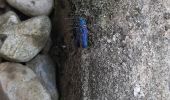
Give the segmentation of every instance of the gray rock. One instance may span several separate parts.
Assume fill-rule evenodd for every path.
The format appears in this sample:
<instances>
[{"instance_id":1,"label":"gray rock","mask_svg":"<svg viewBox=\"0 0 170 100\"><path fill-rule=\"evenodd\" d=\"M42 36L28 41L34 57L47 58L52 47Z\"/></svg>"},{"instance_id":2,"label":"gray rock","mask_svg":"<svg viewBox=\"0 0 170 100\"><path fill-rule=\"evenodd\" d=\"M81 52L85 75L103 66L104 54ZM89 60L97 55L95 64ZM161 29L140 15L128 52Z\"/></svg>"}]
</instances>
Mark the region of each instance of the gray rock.
<instances>
[{"instance_id":1,"label":"gray rock","mask_svg":"<svg viewBox=\"0 0 170 100\"><path fill-rule=\"evenodd\" d=\"M45 45L45 46L42 51L43 54L48 54L50 50L52 45L52 41L51 38L49 38L46 44Z\"/></svg>"},{"instance_id":2,"label":"gray rock","mask_svg":"<svg viewBox=\"0 0 170 100\"><path fill-rule=\"evenodd\" d=\"M56 72L55 67L56 67L54 63L50 57L46 55L38 55L37 57L33 59L29 62L28 61L27 66L31 68L36 74L41 83L45 86L43 87L46 87L47 91L51 94L52 100L58 100L58 96L56 84Z\"/></svg>"},{"instance_id":3,"label":"gray rock","mask_svg":"<svg viewBox=\"0 0 170 100\"><path fill-rule=\"evenodd\" d=\"M36 77L35 73L30 69L27 67L20 64L15 63L11 63L7 62L8 63L1 63L0 66L0 96L2 100L51 100L50 96L46 91L44 87L42 85L38 80Z\"/></svg>"},{"instance_id":4,"label":"gray rock","mask_svg":"<svg viewBox=\"0 0 170 100\"><path fill-rule=\"evenodd\" d=\"M25 14L31 16L47 15L49 15L52 9L53 5L53 0L7 0L8 3L12 6L20 11Z\"/></svg>"},{"instance_id":5,"label":"gray rock","mask_svg":"<svg viewBox=\"0 0 170 100\"><path fill-rule=\"evenodd\" d=\"M9 27L10 26L12 26L21 22L19 18L16 14L16 13L12 11L8 11L8 12L0 16L0 30L2 30Z\"/></svg>"},{"instance_id":6,"label":"gray rock","mask_svg":"<svg viewBox=\"0 0 170 100\"><path fill-rule=\"evenodd\" d=\"M75 47L74 46L65 51L68 57L65 57L64 61L59 68L62 75L60 78L61 86L61 100L170 100L170 17L166 17L170 15L170 0L70 0L73 4L75 8L75 13L79 15L84 15L88 20L88 28L90 29L89 36L89 43L91 44L88 49L71 49ZM64 58L64 54L55 56L57 57ZM67 38L68 41L72 39L71 38Z\"/></svg>"},{"instance_id":7,"label":"gray rock","mask_svg":"<svg viewBox=\"0 0 170 100\"><path fill-rule=\"evenodd\" d=\"M11 11L8 12L0 16L0 20L1 18L0 23L0 30L2 30L9 27L10 26L12 26L20 22L20 20L16 14L17 13L15 13ZM2 34L0 34L0 48L2 46L4 41L6 37L6 35Z\"/></svg>"},{"instance_id":8,"label":"gray rock","mask_svg":"<svg viewBox=\"0 0 170 100\"><path fill-rule=\"evenodd\" d=\"M28 20L14 25L9 25L5 27L1 27L0 32L0 36L4 37L2 39L3 42L0 49L0 56L1 56L8 60L19 62L26 62L30 60L38 54L42 49L45 45L49 37L51 29L51 24L49 18L46 16L40 16ZM4 25L6 25L7 21Z\"/></svg>"}]
</instances>

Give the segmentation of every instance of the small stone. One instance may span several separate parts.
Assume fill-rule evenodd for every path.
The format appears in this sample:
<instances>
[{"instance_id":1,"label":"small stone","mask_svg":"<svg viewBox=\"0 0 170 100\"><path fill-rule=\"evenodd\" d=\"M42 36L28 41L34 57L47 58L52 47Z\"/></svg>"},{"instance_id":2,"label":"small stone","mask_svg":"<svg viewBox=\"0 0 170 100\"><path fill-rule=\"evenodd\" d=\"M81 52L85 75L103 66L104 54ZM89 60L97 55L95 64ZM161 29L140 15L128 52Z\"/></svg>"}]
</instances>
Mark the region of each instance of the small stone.
<instances>
[{"instance_id":1,"label":"small stone","mask_svg":"<svg viewBox=\"0 0 170 100\"><path fill-rule=\"evenodd\" d=\"M52 0L7 0L7 1L9 4L23 13L29 16L34 16L45 15L49 15L51 11L53 6L53 2L55 1Z\"/></svg>"},{"instance_id":2,"label":"small stone","mask_svg":"<svg viewBox=\"0 0 170 100\"><path fill-rule=\"evenodd\" d=\"M52 100L58 100L58 94L56 84L56 74L55 65L51 58L47 55L38 55L37 57L33 59L29 62L28 61L27 66L33 70L36 74L41 83L42 83L47 90L50 94L52 98Z\"/></svg>"},{"instance_id":3,"label":"small stone","mask_svg":"<svg viewBox=\"0 0 170 100\"><path fill-rule=\"evenodd\" d=\"M49 18L46 16L41 16L33 18L23 22L17 23L15 25L11 25L13 21L14 22L18 20L13 16L13 17L6 18L12 21L5 21L1 26L1 22L0 24L1 28L0 26L0 37L4 37L2 38L0 38L3 43L2 44L0 50L0 56L7 60L18 62L26 62L30 60L34 57L42 50L46 43L49 37L51 29L51 24ZM0 17L1 21L0 22L4 20L4 18L2 17Z\"/></svg>"},{"instance_id":4,"label":"small stone","mask_svg":"<svg viewBox=\"0 0 170 100\"><path fill-rule=\"evenodd\" d=\"M45 89L42 85L38 80L36 77L35 73L30 69L26 66L20 65L22 64L12 63L7 62L5 63L1 63L0 66L0 91L1 95L4 99L2 100L51 100L50 95L47 93Z\"/></svg>"}]
</instances>

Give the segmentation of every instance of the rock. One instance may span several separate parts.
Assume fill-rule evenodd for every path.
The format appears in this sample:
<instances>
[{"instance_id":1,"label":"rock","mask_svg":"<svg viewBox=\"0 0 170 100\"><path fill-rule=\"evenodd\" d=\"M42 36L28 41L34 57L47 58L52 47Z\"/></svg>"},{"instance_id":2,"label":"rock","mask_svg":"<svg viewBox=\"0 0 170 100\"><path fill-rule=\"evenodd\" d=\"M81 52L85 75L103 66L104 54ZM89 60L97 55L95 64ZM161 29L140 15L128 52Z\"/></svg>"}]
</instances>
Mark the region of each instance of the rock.
<instances>
[{"instance_id":1,"label":"rock","mask_svg":"<svg viewBox=\"0 0 170 100\"><path fill-rule=\"evenodd\" d=\"M52 45L52 41L51 38L49 38L46 44L45 45L45 46L42 51L43 54L48 54L50 50Z\"/></svg>"},{"instance_id":2,"label":"rock","mask_svg":"<svg viewBox=\"0 0 170 100\"><path fill-rule=\"evenodd\" d=\"M47 91L51 94L52 100L58 100L58 94L56 84L56 74L55 65L51 58L49 56L45 55L38 55L37 57L33 59L29 62L28 61L27 66L31 68L36 74L41 83L45 86L43 87L46 87Z\"/></svg>"},{"instance_id":3,"label":"rock","mask_svg":"<svg viewBox=\"0 0 170 100\"><path fill-rule=\"evenodd\" d=\"M2 30L10 26L12 26L19 23L20 22L21 22L19 18L16 13L12 11L8 11L8 12L0 16L0 30Z\"/></svg>"},{"instance_id":4,"label":"rock","mask_svg":"<svg viewBox=\"0 0 170 100\"><path fill-rule=\"evenodd\" d=\"M45 15L49 15L52 9L53 5L53 0L7 0L7 1L9 4L23 13L29 16L34 16Z\"/></svg>"},{"instance_id":5,"label":"rock","mask_svg":"<svg viewBox=\"0 0 170 100\"><path fill-rule=\"evenodd\" d=\"M18 62L26 62L30 60L38 54L42 49L45 45L49 37L51 28L51 24L49 18L46 16L38 16L40 17L36 17L23 22L21 22L15 25L11 25L7 26L6 23L7 25L7 21L4 25L8 27L4 27L0 29L0 36L4 37L1 39L3 42L0 49L0 56L8 60Z\"/></svg>"},{"instance_id":6,"label":"rock","mask_svg":"<svg viewBox=\"0 0 170 100\"><path fill-rule=\"evenodd\" d=\"M66 50L56 57L60 57L60 59L65 57L64 62L60 61L58 65L62 65L57 68L62 68L58 71L62 74L60 77L60 81L61 85L59 86L61 91L60 94L61 100L170 100L170 26L170 20L168 17L170 13L170 0L69 0L75 8L75 13L79 15L83 15L87 18L88 22L88 28L90 29L89 38L90 45L88 49L71 49L76 47L75 46L71 46ZM57 9L55 13L61 12ZM73 38L67 38L67 40L71 39ZM166 18L164 15L166 12ZM69 43L65 44L68 45Z\"/></svg>"},{"instance_id":7,"label":"rock","mask_svg":"<svg viewBox=\"0 0 170 100\"><path fill-rule=\"evenodd\" d=\"M0 96L4 98L3 100L51 100L50 96L49 95L46 91L44 87L42 85L38 80L36 77L35 73L30 69L27 67L20 64L15 63L11 63L7 62L5 63L1 63L0 66L0 91L1 95Z\"/></svg>"},{"instance_id":8,"label":"rock","mask_svg":"<svg viewBox=\"0 0 170 100\"><path fill-rule=\"evenodd\" d=\"M0 20L1 18L0 23L0 30L2 30L8 27L9 26L15 25L16 24L20 22L20 20L16 14L17 13L15 13L11 11L8 12L0 16ZM6 37L6 35L0 34L0 47L1 47Z\"/></svg>"}]
</instances>

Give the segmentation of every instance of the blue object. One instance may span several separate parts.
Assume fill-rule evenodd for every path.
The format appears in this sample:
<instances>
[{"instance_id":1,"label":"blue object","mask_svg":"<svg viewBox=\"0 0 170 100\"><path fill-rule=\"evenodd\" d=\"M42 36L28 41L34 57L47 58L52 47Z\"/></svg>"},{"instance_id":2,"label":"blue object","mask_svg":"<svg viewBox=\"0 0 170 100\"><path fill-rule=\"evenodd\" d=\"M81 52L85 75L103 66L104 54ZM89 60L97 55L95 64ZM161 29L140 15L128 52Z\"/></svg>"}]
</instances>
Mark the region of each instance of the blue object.
<instances>
[{"instance_id":1,"label":"blue object","mask_svg":"<svg viewBox=\"0 0 170 100\"><path fill-rule=\"evenodd\" d=\"M87 48L88 46L88 32L87 25L85 24L87 24L85 19L81 17L78 17L77 20L78 24L78 28L76 28L76 36L75 40L76 38L76 43L77 45L82 47L83 48Z\"/></svg>"}]
</instances>

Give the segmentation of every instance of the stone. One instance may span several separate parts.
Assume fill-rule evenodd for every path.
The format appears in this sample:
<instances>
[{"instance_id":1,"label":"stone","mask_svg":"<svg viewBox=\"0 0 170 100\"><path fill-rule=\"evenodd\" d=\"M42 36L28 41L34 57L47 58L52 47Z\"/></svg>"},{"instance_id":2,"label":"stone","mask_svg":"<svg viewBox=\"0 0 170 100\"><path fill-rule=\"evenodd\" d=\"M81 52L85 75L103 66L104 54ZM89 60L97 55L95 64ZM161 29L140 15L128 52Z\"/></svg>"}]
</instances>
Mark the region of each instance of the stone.
<instances>
[{"instance_id":1,"label":"stone","mask_svg":"<svg viewBox=\"0 0 170 100\"><path fill-rule=\"evenodd\" d=\"M1 63L0 66L0 95L2 100L51 100L50 96L47 92L46 90L39 81L36 77L35 73L29 68L26 66L17 63L13 63L8 62L4 63Z\"/></svg>"},{"instance_id":2,"label":"stone","mask_svg":"<svg viewBox=\"0 0 170 100\"><path fill-rule=\"evenodd\" d=\"M49 15L51 11L53 6L53 2L55 1L52 0L7 0L7 1L9 4L23 13L29 16L34 16L45 15Z\"/></svg>"},{"instance_id":3,"label":"stone","mask_svg":"<svg viewBox=\"0 0 170 100\"><path fill-rule=\"evenodd\" d=\"M5 26L0 28L0 37L3 37L1 38L0 38L3 42L0 49L0 56L7 60L18 62L26 62L30 60L34 57L42 50L46 43L49 37L51 29L51 24L50 19L46 16L40 16L38 17L32 18L28 20L18 23L14 25L8 24L8 21L4 22L4 25L1 26ZM5 19L1 19L2 17L0 19L3 20Z\"/></svg>"},{"instance_id":4,"label":"stone","mask_svg":"<svg viewBox=\"0 0 170 100\"><path fill-rule=\"evenodd\" d=\"M60 80L61 100L170 100L170 26L170 18L168 17L170 14L170 0L69 0L75 8L74 12L78 15L83 15L87 18L88 22L89 34L89 43L91 44L88 49L73 49L76 47L73 45L69 45L69 43L65 44L71 46L66 50L65 50L55 57L59 59L64 58L58 61L60 70L59 71L61 75ZM68 29L67 28L60 32L62 33ZM61 11L56 10L55 12L56 14ZM67 40L72 40L72 38L67 38ZM64 22L60 24L61 26ZM53 17L56 18L57 16ZM52 38L55 39L56 37Z\"/></svg>"},{"instance_id":5,"label":"stone","mask_svg":"<svg viewBox=\"0 0 170 100\"><path fill-rule=\"evenodd\" d=\"M0 30L2 30L10 26L12 26L21 22L19 18L16 13L12 11L8 11L8 12L0 16Z\"/></svg>"},{"instance_id":6,"label":"stone","mask_svg":"<svg viewBox=\"0 0 170 100\"><path fill-rule=\"evenodd\" d=\"M52 100L58 100L58 94L56 84L56 72L55 67L56 67L54 63L51 58L47 55L39 55L27 63L25 64L34 71L40 81L44 86L47 90L49 94L50 93Z\"/></svg>"},{"instance_id":7,"label":"stone","mask_svg":"<svg viewBox=\"0 0 170 100\"><path fill-rule=\"evenodd\" d=\"M46 44L45 45L45 46L42 51L42 54L48 54L52 46L52 42L51 38L49 38Z\"/></svg>"},{"instance_id":8,"label":"stone","mask_svg":"<svg viewBox=\"0 0 170 100\"><path fill-rule=\"evenodd\" d=\"M9 26L15 25L16 24L20 22L20 20L16 14L15 12L10 11L0 16L1 20L0 21L0 30L2 30L8 27ZM0 38L0 47L1 47L3 43L5 38L6 38L6 35L2 35L1 33Z\"/></svg>"}]
</instances>

